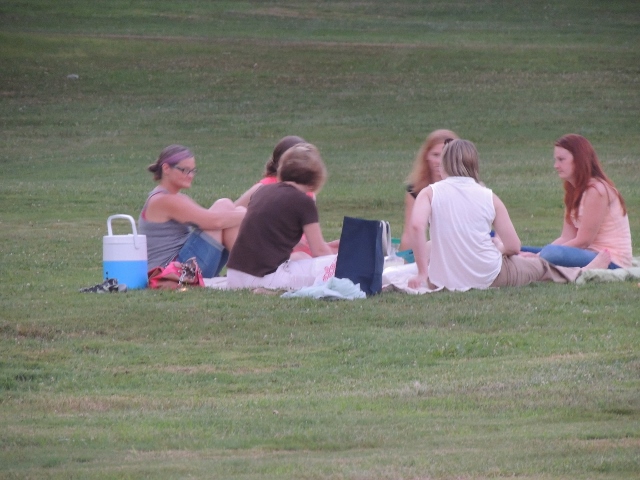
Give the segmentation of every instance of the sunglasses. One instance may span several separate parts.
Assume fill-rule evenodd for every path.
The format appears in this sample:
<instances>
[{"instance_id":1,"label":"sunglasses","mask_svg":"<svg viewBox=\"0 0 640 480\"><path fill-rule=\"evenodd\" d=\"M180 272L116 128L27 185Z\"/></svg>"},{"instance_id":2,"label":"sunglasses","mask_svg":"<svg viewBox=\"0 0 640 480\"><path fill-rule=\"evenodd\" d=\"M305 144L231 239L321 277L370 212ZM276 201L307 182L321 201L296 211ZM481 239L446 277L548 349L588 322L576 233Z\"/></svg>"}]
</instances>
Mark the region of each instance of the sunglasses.
<instances>
[{"instance_id":1,"label":"sunglasses","mask_svg":"<svg viewBox=\"0 0 640 480\"><path fill-rule=\"evenodd\" d=\"M197 170L196 168L192 169L189 169L184 167L172 166L172 168L177 170L184 174L185 175L193 175L197 174Z\"/></svg>"}]
</instances>

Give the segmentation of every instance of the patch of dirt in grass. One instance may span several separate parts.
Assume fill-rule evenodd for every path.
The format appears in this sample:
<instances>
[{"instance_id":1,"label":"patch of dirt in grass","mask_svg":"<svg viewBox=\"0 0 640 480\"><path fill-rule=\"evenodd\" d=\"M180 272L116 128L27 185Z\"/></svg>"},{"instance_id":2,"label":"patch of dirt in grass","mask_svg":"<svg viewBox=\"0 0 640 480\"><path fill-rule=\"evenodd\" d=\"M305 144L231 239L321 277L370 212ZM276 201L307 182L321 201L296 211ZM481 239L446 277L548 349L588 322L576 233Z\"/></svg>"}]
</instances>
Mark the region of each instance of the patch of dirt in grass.
<instances>
[{"instance_id":1,"label":"patch of dirt in grass","mask_svg":"<svg viewBox=\"0 0 640 480\"><path fill-rule=\"evenodd\" d=\"M294 18L315 19L320 17L307 11L303 14L302 12L294 10L294 9L278 7L271 7L269 8L265 8L255 9L249 12L250 14L266 16L270 16L282 18Z\"/></svg>"},{"instance_id":2,"label":"patch of dirt in grass","mask_svg":"<svg viewBox=\"0 0 640 480\"><path fill-rule=\"evenodd\" d=\"M275 367L262 367L260 368L254 367L236 368L232 370L221 368L211 365L198 365L196 366L169 366L159 367L159 370L172 373L199 374L200 373L218 373L222 372L234 375L252 374L271 373L277 370Z\"/></svg>"},{"instance_id":3,"label":"patch of dirt in grass","mask_svg":"<svg viewBox=\"0 0 640 480\"><path fill-rule=\"evenodd\" d=\"M114 375L128 374L133 373L138 373L142 371L151 371L184 374L189 375L206 373L213 374L222 372L227 374L236 375L272 373L278 369L275 367L241 367L233 369L220 368L214 365L170 365L162 366L161 365L150 367L146 366L138 368L126 367L118 367L111 370Z\"/></svg>"},{"instance_id":4,"label":"patch of dirt in grass","mask_svg":"<svg viewBox=\"0 0 640 480\"><path fill-rule=\"evenodd\" d=\"M577 440L578 446L593 452L602 452L616 448L631 448L640 450L640 438L625 437L627 438L609 438L587 439L583 439Z\"/></svg>"}]
</instances>

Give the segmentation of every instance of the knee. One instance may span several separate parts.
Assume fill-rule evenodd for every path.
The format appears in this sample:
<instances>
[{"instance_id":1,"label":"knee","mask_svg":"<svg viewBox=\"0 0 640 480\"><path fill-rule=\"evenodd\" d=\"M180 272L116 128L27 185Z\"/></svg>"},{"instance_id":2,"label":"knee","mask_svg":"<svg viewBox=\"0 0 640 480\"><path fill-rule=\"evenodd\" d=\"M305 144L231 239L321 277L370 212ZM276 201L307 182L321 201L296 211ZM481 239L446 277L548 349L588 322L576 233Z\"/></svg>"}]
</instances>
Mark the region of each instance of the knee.
<instances>
[{"instance_id":1,"label":"knee","mask_svg":"<svg viewBox=\"0 0 640 480\"><path fill-rule=\"evenodd\" d=\"M223 211L232 210L236 207L235 206L232 200L228 198L221 198L214 202L212 206L211 205L210 210L214 210Z\"/></svg>"},{"instance_id":2,"label":"knee","mask_svg":"<svg viewBox=\"0 0 640 480\"><path fill-rule=\"evenodd\" d=\"M555 264L561 263L563 256L562 249L555 245L547 245L540 250L539 256L550 263Z\"/></svg>"}]
</instances>

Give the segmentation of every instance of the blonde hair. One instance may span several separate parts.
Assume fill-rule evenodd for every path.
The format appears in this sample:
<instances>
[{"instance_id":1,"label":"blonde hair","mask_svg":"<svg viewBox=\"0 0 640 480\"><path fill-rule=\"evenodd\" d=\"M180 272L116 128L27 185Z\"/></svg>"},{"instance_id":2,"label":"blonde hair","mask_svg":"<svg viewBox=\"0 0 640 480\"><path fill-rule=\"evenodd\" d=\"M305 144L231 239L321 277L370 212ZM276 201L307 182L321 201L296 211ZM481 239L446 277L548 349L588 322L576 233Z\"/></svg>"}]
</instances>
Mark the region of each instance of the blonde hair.
<instances>
[{"instance_id":1,"label":"blonde hair","mask_svg":"<svg viewBox=\"0 0 640 480\"><path fill-rule=\"evenodd\" d=\"M444 170L449 176L467 177L473 178L477 183L481 183L479 177L479 162L477 150L474 144L467 140L457 139L446 143L443 149L442 154L441 165Z\"/></svg>"},{"instance_id":2,"label":"blonde hair","mask_svg":"<svg viewBox=\"0 0 640 480\"><path fill-rule=\"evenodd\" d=\"M435 181L434 176L427 159L428 154L435 146L443 143L447 138L455 139L459 138L457 134L450 130L442 129L438 129L429 134L420 148L415 159L413 168L406 181L408 185L412 186L412 193L417 195L421 190Z\"/></svg>"},{"instance_id":3,"label":"blonde hair","mask_svg":"<svg viewBox=\"0 0 640 480\"><path fill-rule=\"evenodd\" d=\"M328 175L326 167L320 155L318 150L314 145L307 143L300 143L288 149L282 156L279 162L277 174L280 181L290 181L302 185L308 186L312 192L317 193L322 187L326 181Z\"/></svg>"}]
</instances>

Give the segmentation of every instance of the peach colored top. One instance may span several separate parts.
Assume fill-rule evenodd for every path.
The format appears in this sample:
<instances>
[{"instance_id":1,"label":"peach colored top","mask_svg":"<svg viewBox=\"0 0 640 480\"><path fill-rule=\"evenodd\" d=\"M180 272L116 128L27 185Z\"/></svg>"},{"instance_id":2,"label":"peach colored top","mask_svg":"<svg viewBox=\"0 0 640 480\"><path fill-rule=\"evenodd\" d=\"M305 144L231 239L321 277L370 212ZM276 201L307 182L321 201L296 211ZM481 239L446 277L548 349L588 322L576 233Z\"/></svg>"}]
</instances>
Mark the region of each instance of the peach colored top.
<instances>
[{"instance_id":1,"label":"peach colored top","mask_svg":"<svg viewBox=\"0 0 640 480\"><path fill-rule=\"evenodd\" d=\"M610 199L608 211L593 242L587 249L599 252L607 248L611 255L611 261L623 268L628 268L632 266L632 246L630 228L628 215L623 214L623 210L615 190L605 184ZM577 228L580 228L584 205L584 195L578 210L578 218L571 217L573 225Z\"/></svg>"}]
</instances>

